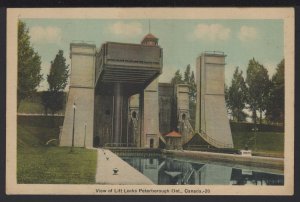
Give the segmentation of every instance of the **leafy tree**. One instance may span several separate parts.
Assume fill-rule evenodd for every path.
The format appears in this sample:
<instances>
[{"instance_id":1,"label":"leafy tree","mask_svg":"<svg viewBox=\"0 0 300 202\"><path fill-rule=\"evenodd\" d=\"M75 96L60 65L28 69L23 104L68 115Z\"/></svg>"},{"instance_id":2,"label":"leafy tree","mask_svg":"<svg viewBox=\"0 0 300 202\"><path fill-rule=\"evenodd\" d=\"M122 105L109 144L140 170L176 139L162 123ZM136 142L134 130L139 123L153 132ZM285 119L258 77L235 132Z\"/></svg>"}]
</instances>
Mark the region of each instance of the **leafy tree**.
<instances>
[{"instance_id":1,"label":"leafy tree","mask_svg":"<svg viewBox=\"0 0 300 202\"><path fill-rule=\"evenodd\" d=\"M190 65L187 65L187 66L184 73L184 77L182 80L182 75L179 70L176 71L173 78L172 77L171 82L173 85L180 84L184 83L189 85L189 101L190 111L193 112L194 112L196 107L196 85L194 73L191 69ZM192 113L191 112L190 117L193 121L195 119L194 115L195 117L194 113Z\"/></svg>"},{"instance_id":2,"label":"leafy tree","mask_svg":"<svg viewBox=\"0 0 300 202\"><path fill-rule=\"evenodd\" d=\"M225 101L227 109L230 110L229 101L229 94L228 96L229 92L228 94L229 89L227 85L226 84L225 82L224 87Z\"/></svg>"},{"instance_id":3,"label":"leafy tree","mask_svg":"<svg viewBox=\"0 0 300 202\"><path fill-rule=\"evenodd\" d=\"M267 115L267 119L274 122L278 122L283 123L284 119L284 58L277 66L276 71L271 80L270 98L268 103L266 117Z\"/></svg>"},{"instance_id":4,"label":"leafy tree","mask_svg":"<svg viewBox=\"0 0 300 202\"><path fill-rule=\"evenodd\" d=\"M245 112L243 112L247 99L247 93L246 95L247 89L246 84L242 74L243 74L243 71L239 71L239 67L236 67L235 72L234 72L230 87L227 90L225 87L225 97L227 105L227 106L230 110L234 120L238 122L245 120L246 116Z\"/></svg>"},{"instance_id":5,"label":"leafy tree","mask_svg":"<svg viewBox=\"0 0 300 202\"><path fill-rule=\"evenodd\" d=\"M175 73L174 77L171 79L171 83L174 85L183 83L181 71L180 73L180 70L177 70Z\"/></svg>"},{"instance_id":6,"label":"leafy tree","mask_svg":"<svg viewBox=\"0 0 300 202\"><path fill-rule=\"evenodd\" d=\"M188 64L184 73L184 77L183 82L187 84L190 84L191 71L190 70L190 64Z\"/></svg>"},{"instance_id":7,"label":"leafy tree","mask_svg":"<svg viewBox=\"0 0 300 202\"><path fill-rule=\"evenodd\" d=\"M63 108L64 96L63 90L64 90L67 84L67 82L69 74L69 65L66 64L66 60L63 55L63 51L59 49L58 53L55 58L54 61L51 61L51 65L50 72L47 76L47 80L49 85L49 93L44 96L48 97L49 95L49 108L51 109L52 113L53 114Z\"/></svg>"},{"instance_id":8,"label":"leafy tree","mask_svg":"<svg viewBox=\"0 0 300 202\"><path fill-rule=\"evenodd\" d=\"M254 121L255 125L257 120L257 116L256 112L259 111L260 115L260 125L262 122L262 115L263 113L266 109L268 104L270 88L270 82L267 69L261 64L253 58L249 62L248 66L247 71L246 83L248 88L247 93L247 100L249 105L252 112L252 117Z\"/></svg>"},{"instance_id":9,"label":"leafy tree","mask_svg":"<svg viewBox=\"0 0 300 202\"><path fill-rule=\"evenodd\" d=\"M195 80L194 71L192 71L189 81L190 89L190 101L195 103L196 102L197 90L196 84Z\"/></svg>"},{"instance_id":10,"label":"leafy tree","mask_svg":"<svg viewBox=\"0 0 300 202\"><path fill-rule=\"evenodd\" d=\"M66 60L64 56L63 57L63 52L64 51L60 50L59 51L54 60L55 61L51 61L51 67L49 75L47 75L47 79L49 86L49 90L52 91L63 91L65 88L67 84L67 80L69 75L69 65L66 64Z\"/></svg>"},{"instance_id":11,"label":"leafy tree","mask_svg":"<svg viewBox=\"0 0 300 202\"><path fill-rule=\"evenodd\" d=\"M187 65L187 66L184 73L184 77L182 80L182 75L180 71L181 70L178 70L176 71L174 76L171 80L171 83L175 85L184 83L189 85L189 87L190 93L189 91L190 104L194 103L196 100L196 85L194 73L191 69L190 65Z\"/></svg>"},{"instance_id":12,"label":"leafy tree","mask_svg":"<svg viewBox=\"0 0 300 202\"><path fill-rule=\"evenodd\" d=\"M17 96L17 107L19 107L20 102L24 99L31 96L36 90L40 83L42 79L42 74L40 74L41 66L41 58L37 52L35 52L30 42L30 38L29 31L24 22L20 21L18 23L18 73Z\"/></svg>"}]
</instances>

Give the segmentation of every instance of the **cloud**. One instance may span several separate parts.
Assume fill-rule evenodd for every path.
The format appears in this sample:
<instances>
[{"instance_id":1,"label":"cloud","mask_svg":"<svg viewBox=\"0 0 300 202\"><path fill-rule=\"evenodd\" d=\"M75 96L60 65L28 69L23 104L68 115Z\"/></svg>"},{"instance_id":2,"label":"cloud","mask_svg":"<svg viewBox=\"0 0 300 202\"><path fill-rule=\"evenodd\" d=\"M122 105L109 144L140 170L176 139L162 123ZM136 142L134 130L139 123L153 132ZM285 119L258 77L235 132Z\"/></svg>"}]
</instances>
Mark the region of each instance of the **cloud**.
<instances>
[{"instance_id":1,"label":"cloud","mask_svg":"<svg viewBox=\"0 0 300 202\"><path fill-rule=\"evenodd\" d=\"M253 27L247 26L243 26L240 29L239 33L238 31L238 38L242 41L247 41L252 40L257 38L257 29Z\"/></svg>"},{"instance_id":2,"label":"cloud","mask_svg":"<svg viewBox=\"0 0 300 202\"><path fill-rule=\"evenodd\" d=\"M110 32L114 34L119 36L132 37L137 36L141 34L143 30L142 29L142 24L137 22L126 23L122 22L117 22L113 24L109 27Z\"/></svg>"},{"instance_id":3,"label":"cloud","mask_svg":"<svg viewBox=\"0 0 300 202\"><path fill-rule=\"evenodd\" d=\"M197 39L202 39L206 40L215 41L219 40L223 41L227 40L230 36L231 31L230 29L219 24L198 24L195 28L192 34L193 37Z\"/></svg>"},{"instance_id":4,"label":"cloud","mask_svg":"<svg viewBox=\"0 0 300 202\"><path fill-rule=\"evenodd\" d=\"M62 32L60 28L52 26L43 27L41 26L35 26L31 28L30 29L31 42L36 43L60 43L62 39Z\"/></svg>"}]
</instances>

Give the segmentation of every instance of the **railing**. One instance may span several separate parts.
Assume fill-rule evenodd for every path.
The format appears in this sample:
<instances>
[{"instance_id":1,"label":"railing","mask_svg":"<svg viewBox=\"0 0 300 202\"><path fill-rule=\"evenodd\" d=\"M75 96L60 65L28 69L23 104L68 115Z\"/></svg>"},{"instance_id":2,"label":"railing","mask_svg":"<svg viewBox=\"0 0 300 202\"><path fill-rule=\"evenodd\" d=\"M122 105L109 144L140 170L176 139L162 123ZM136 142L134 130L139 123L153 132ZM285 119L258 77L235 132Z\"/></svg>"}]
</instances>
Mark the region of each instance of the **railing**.
<instances>
[{"instance_id":1,"label":"railing","mask_svg":"<svg viewBox=\"0 0 300 202\"><path fill-rule=\"evenodd\" d=\"M133 143L106 143L104 147L137 147L137 145Z\"/></svg>"},{"instance_id":2,"label":"railing","mask_svg":"<svg viewBox=\"0 0 300 202\"><path fill-rule=\"evenodd\" d=\"M131 63L146 64L155 64L160 65L160 62L143 61L139 60L134 60L118 59L107 59L108 63L109 61L118 62Z\"/></svg>"},{"instance_id":3,"label":"railing","mask_svg":"<svg viewBox=\"0 0 300 202\"><path fill-rule=\"evenodd\" d=\"M206 51L203 53L208 54L213 54L224 55L224 52L220 51Z\"/></svg>"},{"instance_id":4,"label":"railing","mask_svg":"<svg viewBox=\"0 0 300 202\"><path fill-rule=\"evenodd\" d=\"M187 145L185 148L185 149L190 150L197 150L208 149L212 148L212 146L208 144L209 145Z\"/></svg>"},{"instance_id":5,"label":"railing","mask_svg":"<svg viewBox=\"0 0 300 202\"><path fill-rule=\"evenodd\" d=\"M144 148L120 147L109 147L106 149L108 149L119 156L130 157L142 157L146 158L153 157L158 157L162 154L161 149L153 148Z\"/></svg>"},{"instance_id":6,"label":"railing","mask_svg":"<svg viewBox=\"0 0 300 202\"><path fill-rule=\"evenodd\" d=\"M185 150L196 151L210 152L221 153L234 154L238 154L239 152L239 150L238 149L226 148L217 148L213 146L209 145L188 145L184 148Z\"/></svg>"}]
</instances>

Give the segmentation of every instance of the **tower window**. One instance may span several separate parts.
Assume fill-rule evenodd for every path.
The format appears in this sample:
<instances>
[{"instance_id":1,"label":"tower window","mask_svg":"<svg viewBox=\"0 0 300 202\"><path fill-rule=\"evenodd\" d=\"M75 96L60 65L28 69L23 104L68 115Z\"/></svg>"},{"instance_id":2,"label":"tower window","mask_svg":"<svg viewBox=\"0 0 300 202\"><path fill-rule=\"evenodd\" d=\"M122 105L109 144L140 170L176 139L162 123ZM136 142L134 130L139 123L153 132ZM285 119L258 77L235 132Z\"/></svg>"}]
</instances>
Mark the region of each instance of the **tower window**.
<instances>
[{"instance_id":1,"label":"tower window","mask_svg":"<svg viewBox=\"0 0 300 202\"><path fill-rule=\"evenodd\" d=\"M133 111L132 115L132 119L133 117L135 119L137 115L135 111Z\"/></svg>"}]
</instances>

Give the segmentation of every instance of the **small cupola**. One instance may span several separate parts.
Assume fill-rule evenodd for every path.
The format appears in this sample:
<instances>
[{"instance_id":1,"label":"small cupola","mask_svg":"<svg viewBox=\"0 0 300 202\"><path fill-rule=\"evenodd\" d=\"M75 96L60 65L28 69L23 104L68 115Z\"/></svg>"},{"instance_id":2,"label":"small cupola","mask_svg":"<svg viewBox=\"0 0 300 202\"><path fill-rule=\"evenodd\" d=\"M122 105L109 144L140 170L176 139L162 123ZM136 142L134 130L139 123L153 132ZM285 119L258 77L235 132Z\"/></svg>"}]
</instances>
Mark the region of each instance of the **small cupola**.
<instances>
[{"instance_id":1,"label":"small cupola","mask_svg":"<svg viewBox=\"0 0 300 202\"><path fill-rule=\"evenodd\" d=\"M151 46L157 46L158 44L158 38L153 35L154 34L148 33L143 39L141 42L142 45Z\"/></svg>"}]
</instances>

